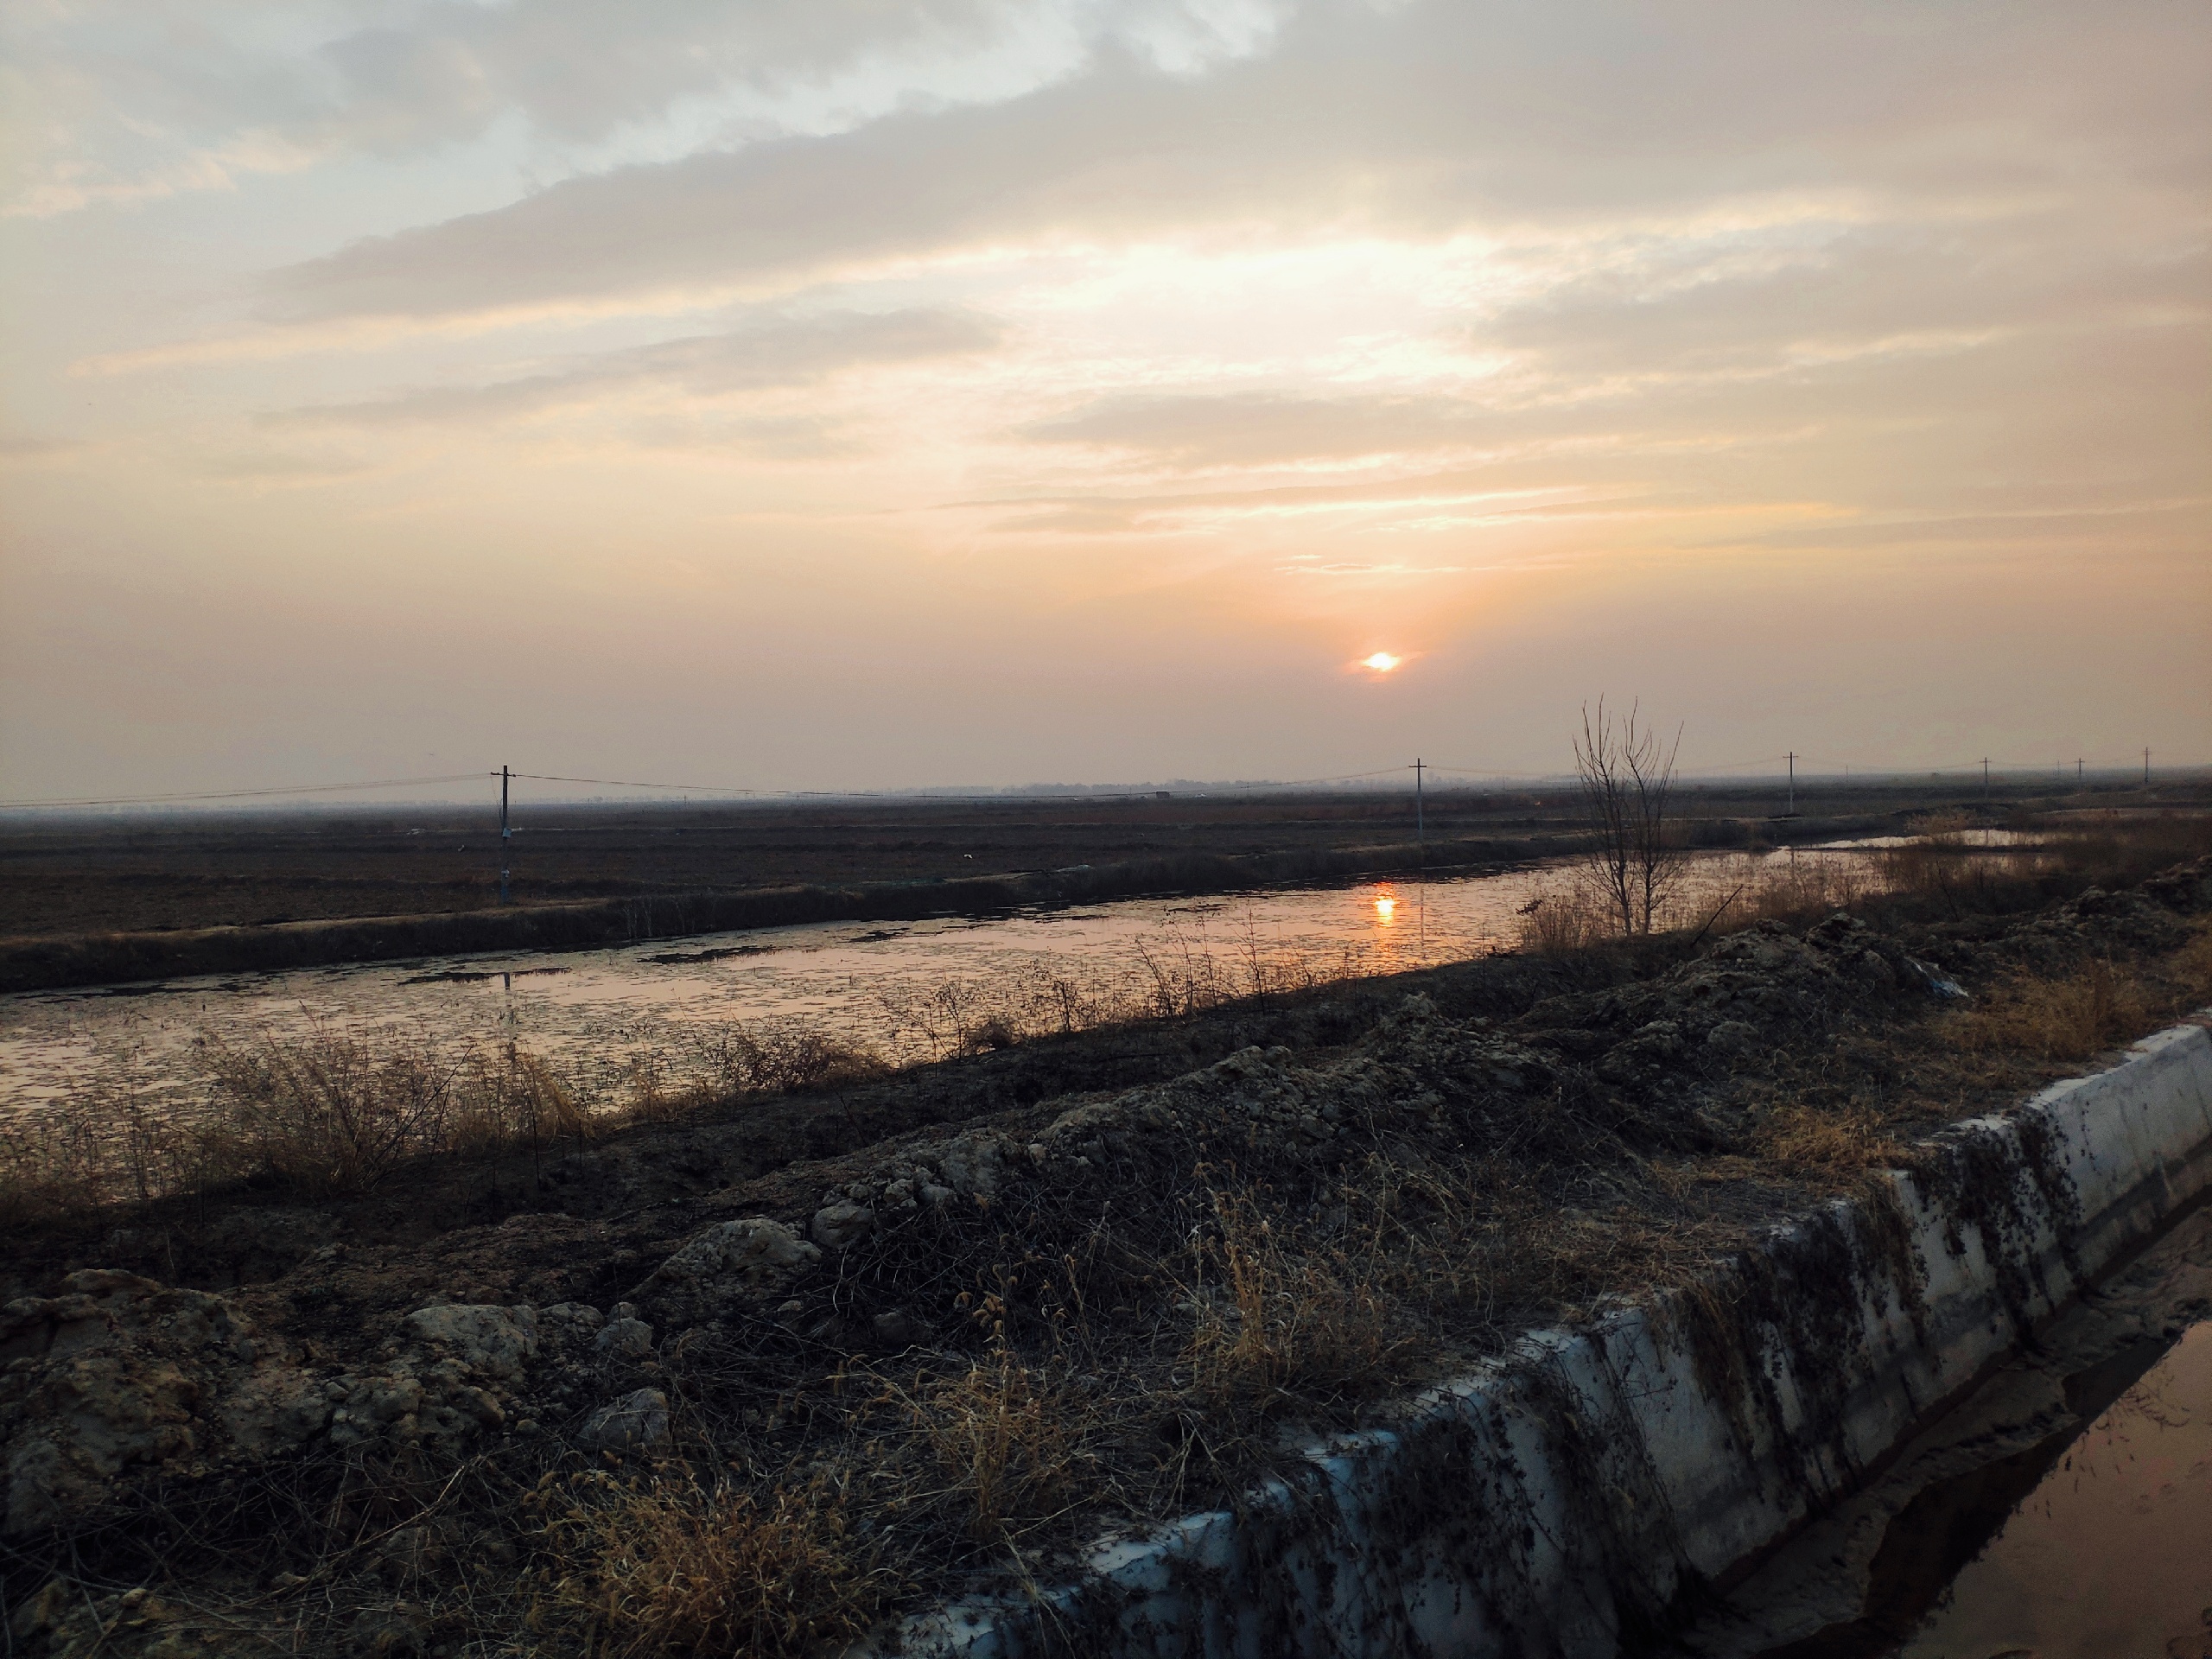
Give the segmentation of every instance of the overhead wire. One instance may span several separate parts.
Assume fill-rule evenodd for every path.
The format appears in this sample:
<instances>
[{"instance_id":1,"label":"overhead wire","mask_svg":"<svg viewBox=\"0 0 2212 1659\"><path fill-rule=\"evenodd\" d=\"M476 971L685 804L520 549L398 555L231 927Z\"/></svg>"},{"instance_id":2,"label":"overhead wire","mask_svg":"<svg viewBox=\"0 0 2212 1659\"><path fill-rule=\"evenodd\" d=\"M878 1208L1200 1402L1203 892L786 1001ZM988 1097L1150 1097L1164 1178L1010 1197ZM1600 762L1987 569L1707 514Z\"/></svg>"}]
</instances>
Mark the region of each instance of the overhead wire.
<instances>
[{"instance_id":1,"label":"overhead wire","mask_svg":"<svg viewBox=\"0 0 2212 1659\"><path fill-rule=\"evenodd\" d=\"M50 810L272 799L480 781L502 776L498 771L478 772L294 786L0 801L0 810ZM918 791L765 791L747 786L618 779L514 772L505 774L512 780L574 784L610 788L657 790L709 796L741 796L760 798L896 798L910 800L1002 802L1018 798L1010 791L958 794ZM1208 794L1284 790L1402 775L1415 769L1413 762L1367 771L1290 779L1206 785ZM2053 762L2000 761L1992 758L1940 766L1868 766L1862 768L1868 777L1972 772L1986 766L1992 773L2040 772L2053 769ZM1565 771L1536 772L1421 762L1426 771L1467 777L1547 782L1563 780L1573 775ZM1677 774L1686 779L1786 763L1791 756L1780 754L1684 768ZM1084 791L1068 798L1097 800L1154 798L1162 792L1154 788L1119 791ZM1840 766L1850 764L1800 752L1794 757L1800 766Z\"/></svg>"},{"instance_id":2,"label":"overhead wire","mask_svg":"<svg viewBox=\"0 0 2212 1659\"><path fill-rule=\"evenodd\" d=\"M192 803L346 792L475 781L486 775L480 772L435 776L309 785L206 791L145 794L134 796L0 801L0 810L39 809Z\"/></svg>"}]
</instances>

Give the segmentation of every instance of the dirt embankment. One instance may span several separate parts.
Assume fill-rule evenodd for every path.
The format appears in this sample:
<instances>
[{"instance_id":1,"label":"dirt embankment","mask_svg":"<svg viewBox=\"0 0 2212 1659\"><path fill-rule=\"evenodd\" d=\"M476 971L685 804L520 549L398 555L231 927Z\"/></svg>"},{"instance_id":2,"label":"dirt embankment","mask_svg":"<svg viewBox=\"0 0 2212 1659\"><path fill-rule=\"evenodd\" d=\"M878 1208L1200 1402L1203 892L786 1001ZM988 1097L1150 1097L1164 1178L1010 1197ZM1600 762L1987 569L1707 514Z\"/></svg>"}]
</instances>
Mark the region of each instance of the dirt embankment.
<instances>
[{"instance_id":1,"label":"dirt embankment","mask_svg":"<svg viewBox=\"0 0 2212 1659\"><path fill-rule=\"evenodd\" d=\"M1927 1128L2003 1102L2212 994L2212 861L2124 891L1936 920L1903 909L1553 958L1502 958L1008 1051L807 1097L736 1104L718 1120L644 1126L566 1159L419 1170L340 1205L241 1192L10 1242L14 1300L0 1313L8 1615L25 1651L805 1652L915 1600L1043 1564L1107 1524L1217 1498L1263 1469L1285 1433L1388 1411L1390 1396L1541 1320L1689 1274L1755 1228L1899 1159Z\"/></svg>"}]
</instances>

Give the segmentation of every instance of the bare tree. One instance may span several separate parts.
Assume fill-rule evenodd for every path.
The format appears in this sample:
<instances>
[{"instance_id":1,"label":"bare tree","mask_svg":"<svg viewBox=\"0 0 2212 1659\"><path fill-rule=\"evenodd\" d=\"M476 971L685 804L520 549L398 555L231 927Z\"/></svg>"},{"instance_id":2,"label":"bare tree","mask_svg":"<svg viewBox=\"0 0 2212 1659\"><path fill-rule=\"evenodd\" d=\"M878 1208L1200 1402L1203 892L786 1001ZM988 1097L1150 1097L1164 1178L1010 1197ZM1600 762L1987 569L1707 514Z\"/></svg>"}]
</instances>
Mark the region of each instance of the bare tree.
<instances>
[{"instance_id":1,"label":"bare tree","mask_svg":"<svg viewBox=\"0 0 2212 1659\"><path fill-rule=\"evenodd\" d=\"M1656 731L1640 719L1640 705L1634 702L1624 719L1610 716L1601 696L1594 714L1584 705L1582 731L1573 742L1586 813L1592 836L1586 871L1606 910L1618 919L1623 934L1649 933L1683 874L1683 852L1669 815L1680 730L1664 747Z\"/></svg>"}]
</instances>

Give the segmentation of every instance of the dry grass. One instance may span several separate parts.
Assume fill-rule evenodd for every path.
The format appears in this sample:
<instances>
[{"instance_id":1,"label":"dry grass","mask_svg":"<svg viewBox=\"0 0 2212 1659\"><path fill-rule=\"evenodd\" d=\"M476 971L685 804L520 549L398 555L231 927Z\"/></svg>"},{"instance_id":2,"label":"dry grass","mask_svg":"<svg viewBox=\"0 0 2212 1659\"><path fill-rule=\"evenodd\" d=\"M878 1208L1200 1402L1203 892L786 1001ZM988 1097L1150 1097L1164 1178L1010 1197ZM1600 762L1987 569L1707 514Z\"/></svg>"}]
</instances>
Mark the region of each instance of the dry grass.
<instances>
[{"instance_id":1,"label":"dry grass","mask_svg":"<svg viewBox=\"0 0 2212 1659\"><path fill-rule=\"evenodd\" d=\"M969 1535L980 1541L1013 1541L1025 1523L1047 1523L1071 1507L1083 1478L1098 1462L1082 1432L1086 1413L1067 1382L1045 1368L1029 1366L1001 1338L965 1371L950 1377L919 1377L911 1389L889 1385L884 1396L897 1404L911 1428L925 1442L942 1489L966 1511Z\"/></svg>"},{"instance_id":2,"label":"dry grass","mask_svg":"<svg viewBox=\"0 0 2212 1659\"><path fill-rule=\"evenodd\" d=\"M1335 1395L1370 1393L1378 1379L1392 1376L1414 1345L1359 1254L1344 1248L1301 1249L1285 1237L1258 1195L1213 1193L1213 1229L1195 1250L1194 1271L1180 1289L1193 1325L1185 1355L1195 1394L1210 1406L1259 1409Z\"/></svg>"},{"instance_id":3,"label":"dry grass","mask_svg":"<svg viewBox=\"0 0 2212 1659\"><path fill-rule=\"evenodd\" d=\"M1825 1183L1846 1179L1867 1169L1898 1166L1904 1153L1890 1116L1869 1103L1853 1102L1838 1110L1826 1111L1800 1103L1778 1108L1758 1140L1758 1154L1770 1166L1789 1177Z\"/></svg>"},{"instance_id":4,"label":"dry grass","mask_svg":"<svg viewBox=\"0 0 2212 1659\"><path fill-rule=\"evenodd\" d=\"M674 1655L722 1659L727 1656L801 1656L849 1641L865 1630L886 1605L898 1582L856 1534L842 1485L825 1478L756 1493L728 1486L703 1487L674 1474L627 1480L601 1474L539 1496L540 1506L555 1510L542 1533L551 1564L543 1570L529 1622L531 1630L603 1659Z\"/></svg>"},{"instance_id":5,"label":"dry grass","mask_svg":"<svg viewBox=\"0 0 2212 1659\"><path fill-rule=\"evenodd\" d=\"M1953 1013L1945 1020L1949 1038L1967 1052L2016 1052L2053 1060L2082 1060L2097 1054L2163 1017L2165 1012L2140 978L2103 960L2091 960L2074 973L2056 977L2021 976L1996 986L1980 1004Z\"/></svg>"},{"instance_id":6,"label":"dry grass","mask_svg":"<svg viewBox=\"0 0 2212 1659\"><path fill-rule=\"evenodd\" d=\"M703 1071L687 1087L686 1101L702 1091L714 1096L785 1093L857 1084L880 1077L892 1068L883 1058L867 1049L810 1027L747 1027L734 1025L721 1028L697 1052Z\"/></svg>"},{"instance_id":7,"label":"dry grass","mask_svg":"<svg viewBox=\"0 0 2212 1659\"><path fill-rule=\"evenodd\" d=\"M1620 934L1618 920L1599 897L1579 883L1541 894L1521 909L1517 944L1523 951L1563 957Z\"/></svg>"},{"instance_id":8,"label":"dry grass","mask_svg":"<svg viewBox=\"0 0 2212 1659\"><path fill-rule=\"evenodd\" d=\"M265 1036L244 1044L200 1044L198 1098L156 1102L128 1080L100 1079L15 1124L0 1149L0 1219L12 1224L85 1213L105 1205L212 1192L243 1182L276 1187L310 1201L373 1190L409 1161L431 1155L480 1156L581 1142L606 1128L538 1058L518 1050L444 1052L427 1040L391 1040L318 1029L300 1040Z\"/></svg>"}]
</instances>

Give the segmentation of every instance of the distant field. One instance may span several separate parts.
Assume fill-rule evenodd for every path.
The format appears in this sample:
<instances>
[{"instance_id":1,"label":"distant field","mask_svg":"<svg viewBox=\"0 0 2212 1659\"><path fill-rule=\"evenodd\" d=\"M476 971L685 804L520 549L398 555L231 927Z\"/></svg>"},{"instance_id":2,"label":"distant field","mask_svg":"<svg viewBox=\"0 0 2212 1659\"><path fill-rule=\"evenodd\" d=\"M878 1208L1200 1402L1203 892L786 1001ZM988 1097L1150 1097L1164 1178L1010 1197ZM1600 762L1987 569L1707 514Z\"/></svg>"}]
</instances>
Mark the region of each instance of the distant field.
<instances>
[{"instance_id":1,"label":"distant field","mask_svg":"<svg viewBox=\"0 0 2212 1659\"><path fill-rule=\"evenodd\" d=\"M1411 842L1414 830L1411 792L1361 794L1177 794L1167 799L1024 798L983 802L899 799L811 804L520 806L516 812L512 861L516 904L862 882L921 880L1124 863L1193 855L1244 856ZM297 811L65 818L19 817L0 823L0 936L16 939L472 911L497 902L496 810L348 808ZM2143 805L2139 791L2056 795L2000 785L1993 796L1948 785L1801 788L1796 802L1808 830L1961 805L1999 817L2016 810ZM1576 828L1575 802L1567 792L1486 792L1431 791L1425 816L1430 841L1541 837ZM1764 820L1783 810L1778 789L1686 787L1681 798L1701 839L1735 840L1743 831L1717 820ZM2159 804L2203 805L2212 789L2159 789ZM1760 823L1753 832L1777 839L1793 825Z\"/></svg>"}]
</instances>

